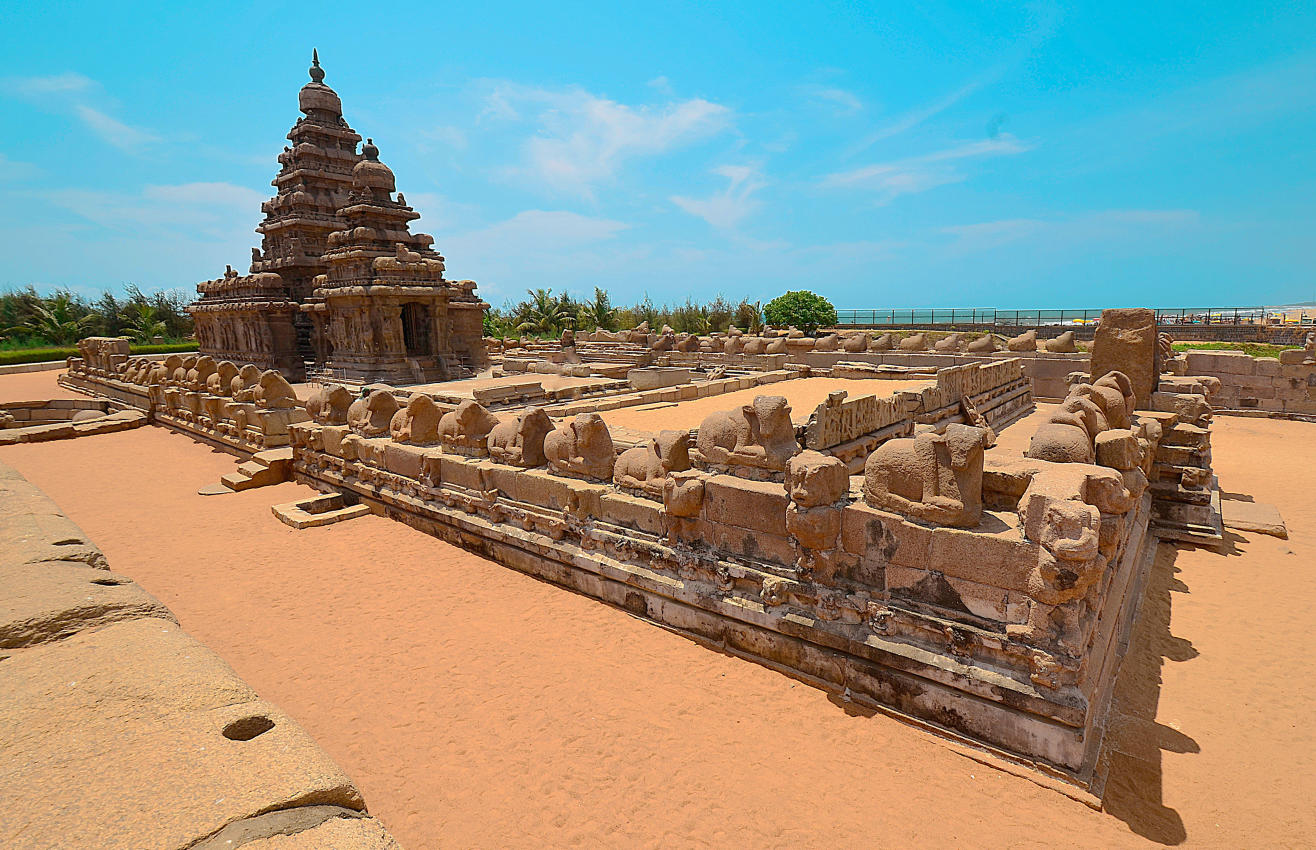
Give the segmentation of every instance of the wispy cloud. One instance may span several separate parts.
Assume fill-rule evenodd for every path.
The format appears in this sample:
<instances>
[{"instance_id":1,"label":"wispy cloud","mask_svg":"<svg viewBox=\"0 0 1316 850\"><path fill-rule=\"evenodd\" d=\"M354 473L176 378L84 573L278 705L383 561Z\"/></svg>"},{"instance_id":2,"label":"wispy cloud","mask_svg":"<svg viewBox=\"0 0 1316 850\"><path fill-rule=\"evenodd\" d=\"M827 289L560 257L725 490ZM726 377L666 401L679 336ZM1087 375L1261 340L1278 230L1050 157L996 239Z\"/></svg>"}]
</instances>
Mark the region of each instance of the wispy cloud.
<instances>
[{"instance_id":1,"label":"wispy cloud","mask_svg":"<svg viewBox=\"0 0 1316 850\"><path fill-rule=\"evenodd\" d=\"M848 151L847 156L856 155L880 141L900 135L913 129L933 117L958 103L981 88L993 81L999 76L1000 71L992 71L939 98L905 113L892 122L878 129L865 137Z\"/></svg>"},{"instance_id":2,"label":"wispy cloud","mask_svg":"<svg viewBox=\"0 0 1316 850\"><path fill-rule=\"evenodd\" d=\"M731 113L727 107L699 98L675 101L658 106L632 106L598 96L579 88L555 90L501 83L489 94L483 116L519 121L523 111L533 111L537 131L523 145L524 164L516 170L560 191L592 199L596 184L614 178L627 161L637 158L660 155L716 134L730 125Z\"/></svg>"},{"instance_id":3,"label":"wispy cloud","mask_svg":"<svg viewBox=\"0 0 1316 850\"><path fill-rule=\"evenodd\" d=\"M1022 142L1010 134L1001 133L995 138L963 143L923 155L870 165L827 175L819 183L825 188L842 189L846 188L867 190L875 193L879 203L888 203L901 195L920 193L939 186L964 181L968 176L954 167L955 162L968 159L1015 155L1031 150L1032 146Z\"/></svg>"},{"instance_id":4,"label":"wispy cloud","mask_svg":"<svg viewBox=\"0 0 1316 850\"><path fill-rule=\"evenodd\" d=\"M113 105L97 81L76 72L66 72L58 75L7 78L0 82L0 91L36 102L44 108L66 113L81 122L94 134L107 143L123 151L132 153L139 152L143 146L160 140L159 136L146 129L132 126L110 115L108 111Z\"/></svg>"},{"instance_id":5,"label":"wispy cloud","mask_svg":"<svg viewBox=\"0 0 1316 850\"><path fill-rule=\"evenodd\" d=\"M755 167L740 165L725 165L714 169L715 173L727 178L729 186L705 199L697 199L680 196L671 196L671 201L687 213L702 218L715 228L724 229L734 228L742 220L761 205L751 196L766 184Z\"/></svg>"},{"instance_id":6,"label":"wispy cloud","mask_svg":"<svg viewBox=\"0 0 1316 850\"><path fill-rule=\"evenodd\" d=\"M31 177L40 173L40 169L34 164L9 159L5 154L0 153L0 180L19 180Z\"/></svg>"},{"instance_id":7,"label":"wispy cloud","mask_svg":"<svg viewBox=\"0 0 1316 850\"><path fill-rule=\"evenodd\" d=\"M842 88L817 85L808 85L801 87L802 92L808 97L822 104L831 108L839 115L850 115L861 111L865 108L863 101L854 93Z\"/></svg>"},{"instance_id":8,"label":"wispy cloud","mask_svg":"<svg viewBox=\"0 0 1316 850\"><path fill-rule=\"evenodd\" d=\"M265 196L253 189L226 183L189 183L191 184L146 186L139 192L109 192L73 189L61 189L42 192L40 197L88 221L112 231L131 231L138 235L159 236L181 231L226 239L250 229L252 216Z\"/></svg>"},{"instance_id":9,"label":"wispy cloud","mask_svg":"<svg viewBox=\"0 0 1316 850\"><path fill-rule=\"evenodd\" d=\"M1200 215L1196 210L1180 209L1116 209L1093 211L1065 217L1004 219L941 228L939 232L954 238L952 248L958 253L972 253L994 249L1011 243L1028 240L1043 240L1051 246L1081 242L1120 240L1146 237L1152 233L1163 233L1167 230L1194 226L1200 221Z\"/></svg>"}]
</instances>

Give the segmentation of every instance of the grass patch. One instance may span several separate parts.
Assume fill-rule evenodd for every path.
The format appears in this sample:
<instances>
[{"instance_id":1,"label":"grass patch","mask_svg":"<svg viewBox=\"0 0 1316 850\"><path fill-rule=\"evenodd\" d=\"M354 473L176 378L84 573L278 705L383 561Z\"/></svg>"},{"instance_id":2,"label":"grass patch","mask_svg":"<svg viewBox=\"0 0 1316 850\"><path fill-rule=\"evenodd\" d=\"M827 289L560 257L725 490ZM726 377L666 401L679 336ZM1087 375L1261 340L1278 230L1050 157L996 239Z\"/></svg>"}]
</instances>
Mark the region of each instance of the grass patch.
<instances>
[{"instance_id":1,"label":"grass patch","mask_svg":"<svg viewBox=\"0 0 1316 850\"><path fill-rule=\"evenodd\" d=\"M8 350L0 350L0 365L11 365L59 361L78 354L77 348L72 346L48 346L32 348ZM156 345L132 345L130 349L132 355L143 355L197 351L198 345L194 340Z\"/></svg>"},{"instance_id":2,"label":"grass patch","mask_svg":"<svg viewBox=\"0 0 1316 850\"><path fill-rule=\"evenodd\" d=\"M1278 358L1280 351L1301 346L1293 345L1281 345L1251 342L1174 342L1172 348L1177 352L1193 350L1211 350L1238 351L1254 357Z\"/></svg>"}]
</instances>

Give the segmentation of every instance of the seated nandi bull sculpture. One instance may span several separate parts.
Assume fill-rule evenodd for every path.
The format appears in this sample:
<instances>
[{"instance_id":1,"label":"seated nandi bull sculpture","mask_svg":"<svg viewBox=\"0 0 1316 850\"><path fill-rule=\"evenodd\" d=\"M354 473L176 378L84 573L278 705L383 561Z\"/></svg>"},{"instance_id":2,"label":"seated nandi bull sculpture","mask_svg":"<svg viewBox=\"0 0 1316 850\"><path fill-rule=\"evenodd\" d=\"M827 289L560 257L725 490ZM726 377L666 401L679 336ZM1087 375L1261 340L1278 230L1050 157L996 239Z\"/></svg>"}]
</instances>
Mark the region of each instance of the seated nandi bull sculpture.
<instances>
[{"instance_id":1,"label":"seated nandi bull sculpture","mask_svg":"<svg viewBox=\"0 0 1316 850\"><path fill-rule=\"evenodd\" d=\"M308 399L306 407L308 413L316 423L327 425L344 425L348 423L348 411L353 402L353 395L342 385L325 385Z\"/></svg>"},{"instance_id":2,"label":"seated nandi bull sculpture","mask_svg":"<svg viewBox=\"0 0 1316 850\"><path fill-rule=\"evenodd\" d=\"M537 407L519 414L515 419L500 423L490 431L487 443L490 456L494 461L527 468L542 466L546 461L544 453L544 438L553 428L552 421L542 407Z\"/></svg>"},{"instance_id":3,"label":"seated nandi bull sculpture","mask_svg":"<svg viewBox=\"0 0 1316 850\"><path fill-rule=\"evenodd\" d=\"M733 410L716 412L707 416L700 425L696 445L696 459L703 463L721 467L730 467L738 474L753 478L771 477L781 481L789 459L800 451L791 419L791 409L786 399L779 396L757 396L752 403Z\"/></svg>"},{"instance_id":4,"label":"seated nandi bull sculpture","mask_svg":"<svg viewBox=\"0 0 1316 850\"><path fill-rule=\"evenodd\" d=\"M865 465L864 499L870 505L944 526L975 527L981 522L983 454L991 439L991 432L987 429L952 422L943 433L928 431L909 438L891 439L879 446L869 457Z\"/></svg>"},{"instance_id":5,"label":"seated nandi bull sculpture","mask_svg":"<svg viewBox=\"0 0 1316 850\"><path fill-rule=\"evenodd\" d=\"M290 409L298 406L298 400L295 391L285 378L276 370L265 370L260 376L258 385L253 394L253 400L261 407L267 409Z\"/></svg>"},{"instance_id":6,"label":"seated nandi bull sculpture","mask_svg":"<svg viewBox=\"0 0 1316 850\"><path fill-rule=\"evenodd\" d=\"M640 490L654 498L661 499L665 480L670 473L688 470L690 466L689 448L690 444L688 431L663 430L644 445L626 450L617 459L613 472L613 482L624 488Z\"/></svg>"},{"instance_id":7,"label":"seated nandi bull sculpture","mask_svg":"<svg viewBox=\"0 0 1316 850\"><path fill-rule=\"evenodd\" d=\"M374 390L368 397L359 398L349 406L347 424L354 433L366 437L377 437L388 433L392 417L397 411L399 406L395 397L385 389Z\"/></svg>"},{"instance_id":8,"label":"seated nandi bull sculpture","mask_svg":"<svg viewBox=\"0 0 1316 850\"><path fill-rule=\"evenodd\" d=\"M606 424L596 413L586 413L575 417L570 423L562 423L544 438L544 452L551 471L557 474L594 480L607 481L611 479L616 458L610 433Z\"/></svg>"},{"instance_id":9,"label":"seated nandi bull sculpture","mask_svg":"<svg viewBox=\"0 0 1316 850\"><path fill-rule=\"evenodd\" d=\"M438 435L445 451L470 456L485 456L487 452L487 437L498 423L498 418L474 400L463 400L457 408L443 415L438 424Z\"/></svg>"},{"instance_id":10,"label":"seated nandi bull sculpture","mask_svg":"<svg viewBox=\"0 0 1316 850\"><path fill-rule=\"evenodd\" d=\"M443 412L429 395L422 393L415 393L406 406L401 408L395 413L390 422L390 433L393 442L423 445L436 443L439 438L439 425Z\"/></svg>"}]
</instances>

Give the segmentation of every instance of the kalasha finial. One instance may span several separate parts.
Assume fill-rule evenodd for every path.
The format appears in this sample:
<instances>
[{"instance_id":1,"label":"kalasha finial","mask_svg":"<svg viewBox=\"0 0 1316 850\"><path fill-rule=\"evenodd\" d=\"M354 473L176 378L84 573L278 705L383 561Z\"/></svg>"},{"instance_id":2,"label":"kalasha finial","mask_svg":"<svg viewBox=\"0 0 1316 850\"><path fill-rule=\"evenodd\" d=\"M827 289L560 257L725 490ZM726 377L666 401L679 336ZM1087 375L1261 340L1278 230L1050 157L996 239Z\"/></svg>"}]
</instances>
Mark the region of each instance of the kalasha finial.
<instances>
[{"instance_id":1,"label":"kalasha finial","mask_svg":"<svg viewBox=\"0 0 1316 850\"><path fill-rule=\"evenodd\" d=\"M373 144L373 140L368 137L365 144L362 148L362 154L365 159L372 161L378 161L378 156L379 152L377 147Z\"/></svg>"},{"instance_id":2,"label":"kalasha finial","mask_svg":"<svg viewBox=\"0 0 1316 850\"><path fill-rule=\"evenodd\" d=\"M313 57L312 66L309 70L309 74L312 80L316 83L322 83L325 76L325 73L321 67L318 58L318 50L313 47Z\"/></svg>"}]
</instances>

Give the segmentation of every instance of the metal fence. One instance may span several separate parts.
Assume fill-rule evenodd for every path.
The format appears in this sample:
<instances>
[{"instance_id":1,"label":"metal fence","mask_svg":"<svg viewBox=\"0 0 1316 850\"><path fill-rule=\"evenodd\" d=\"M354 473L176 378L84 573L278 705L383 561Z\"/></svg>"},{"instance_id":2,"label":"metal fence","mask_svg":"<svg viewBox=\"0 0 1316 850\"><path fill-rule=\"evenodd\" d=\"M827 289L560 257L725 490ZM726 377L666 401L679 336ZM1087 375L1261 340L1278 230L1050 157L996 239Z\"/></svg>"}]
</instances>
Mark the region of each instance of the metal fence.
<instances>
[{"instance_id":1,"label":"metal fence","mask_svg":"<svg viewBox=\"0 0 1316 850\"><path fill-rule=\"evenodd\" d=\"M1101 315L1102 309L1045 310L1040 309L1006 310L991 308L946 308L942 309L853 309L837 310L838 325L893 326L964 325L987 325L1033 327L1052 325L1075 325L1096 324ZM1316 324L1316 310L1287 310L1271 307L1205 307L1156 309L1157 324L1217 325Z\"/></svg>"}]
</instances>

